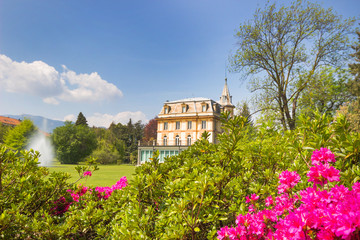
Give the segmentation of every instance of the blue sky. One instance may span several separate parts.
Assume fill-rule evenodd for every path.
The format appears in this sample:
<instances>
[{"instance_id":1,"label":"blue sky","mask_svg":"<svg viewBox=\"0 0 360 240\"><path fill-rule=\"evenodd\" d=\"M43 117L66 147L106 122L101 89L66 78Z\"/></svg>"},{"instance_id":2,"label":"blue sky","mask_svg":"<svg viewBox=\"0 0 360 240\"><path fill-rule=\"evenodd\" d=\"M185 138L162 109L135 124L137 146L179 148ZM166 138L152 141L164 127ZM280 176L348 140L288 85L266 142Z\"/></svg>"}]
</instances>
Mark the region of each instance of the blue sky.
<instances>
[{"instance_id":1,"label":"blue sky","mask_svg":"<svg viewBox=\"0 0 360 240\"><path fill-rule=\"evenodd\" d=\"M207 1L203 0L141 0L137 1L101 0L0 0L0 115L11 114L32 114L60 120L74 120L81 110L91 125L107 127L112 121L126 123L129 119L147 121L159 113L163 103L167 100L174 100L191 97L205 97L218 100L223 89L227 61L230 53L236 49L235 32L240 23L250 20L256 8L263 6L267 2L263 0L246 1L240 0ZM360 9L360 0L328 0L319 3L326 7L333 7L339 15L359 17ZM251 95L240 80L241 74L227 73L229 87L234 103L250 99Z\"/></svg>"}]
</instances>

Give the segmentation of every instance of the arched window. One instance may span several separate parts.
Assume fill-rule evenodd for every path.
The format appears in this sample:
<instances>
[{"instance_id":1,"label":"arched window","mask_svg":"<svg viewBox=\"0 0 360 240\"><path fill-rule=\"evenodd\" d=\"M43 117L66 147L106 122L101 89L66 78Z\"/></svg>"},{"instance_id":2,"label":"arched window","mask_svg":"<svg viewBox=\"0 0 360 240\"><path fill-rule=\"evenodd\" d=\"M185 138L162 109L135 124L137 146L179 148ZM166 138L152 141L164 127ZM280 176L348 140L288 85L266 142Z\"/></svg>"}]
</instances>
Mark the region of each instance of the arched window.
<instances>
[{"instance_id":1,"label":"arched window","mask_svg":"<svg viewBox=\"0 0 360 240\"><path fill-rule=\"evenodd\" d=\"M175 145L180 145L180 142L179 135L176 135L175 140Z\"/></svg>"},{"instance_id":2,"label":"arched window","mask_svg":"<svg viewBox=\"0 0 360 240\"><path fill-rule=\"evenodd\" d=\"M167 136L164 136L163 141L163 145L166 146L167 144Z\"/></svg>"},{"instance_id":3,"label":"arched window","mask_svg":"<svg viewBox=\"0 0 360 240\"><path fill-rule=\"evenodd\" d=\"M187 138L187 145L191 145L191 135L188 135Z\"/></svg>"}]
</instances>

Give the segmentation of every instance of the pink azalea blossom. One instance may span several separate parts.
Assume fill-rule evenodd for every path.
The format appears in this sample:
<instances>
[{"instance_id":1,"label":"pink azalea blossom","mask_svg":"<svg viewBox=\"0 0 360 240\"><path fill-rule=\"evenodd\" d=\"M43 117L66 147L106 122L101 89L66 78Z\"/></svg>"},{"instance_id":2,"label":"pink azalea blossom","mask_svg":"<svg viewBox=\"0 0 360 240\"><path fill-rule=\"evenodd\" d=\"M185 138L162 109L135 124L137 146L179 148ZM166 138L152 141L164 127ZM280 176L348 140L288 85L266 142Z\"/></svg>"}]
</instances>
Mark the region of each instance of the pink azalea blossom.
<instances>
[{"instance_id":1,"label":"pink azalea blossom","mask_svg":"<svg viewBox=\"0 0 360 240\"><path fill-rule=\"evenodd\" d=\"M288 170L284 171L279 175L279 182L282 184L288 185L291 188L293 188L300 180L301 179L299 173L298 175L296 171L286 171Z\"/></svg>"},{"instance_id":2,"label":"pink azalea blossom","mask_svg":"<svg viewBox=\"0 0 360 240\"><path fill-rule=\"evenodd\" d=\"M83 174L83 176L92 176L92 172L90 171L85 171Z\"/></svg>"},{"instance_id":3,"label":"pink azalea blossom","mask_svg":"<svg viewBox=\"0 0 360 240\"><path fill-rule=\"evenodd\" d=\"M315 150L311 156L312 164L315 165L322 163L331 162L336 162L334 154L328 149L326 148L320 148L320 150Z\"/></svg>"},{"instance_id":4,"label":"pink azalea blossom","mask_svg":"<svg viewBox=\"0 0 360 240\"><path fill-rule=\"evenodd\" d=\"M72 201L66 201L65 197L61 197L56 201L54 203L55 207L53 208L52 209L52 214L55 215L63 215L68 209L71 204L75 202L79 202L79 201L81 197L82 196L88 192L90 192L90 193L94 191L96 192L99 200L104 199L104 200L108 199L111 195L113 191L118 190L120 190L128 185L127 180L127 179L124 175L117 183L110 187L96 187L94 190L90 188L83 186L79 185L78 191L74 191L70 189L66 190L71 196ZM88 172L84 172L84 176L86 175L90 175L91 177L91 171L86 171Z\"/></svg>"},{"instance_id":5,"label":"pink azalea blossom","mask_svg":"<svg viewBox=\"0 0 360 240\"><path fill-rule=\"evenodd\" d=\"M254 202L259 199L259 196L255 195L257 194L252 194L250 198L248 197L250 196L246 196L246 203Z\"/></svg>"},{"instance_id":6,"label":"pink azalea blossom","mask_svg":"<svg viewBox=\"0 0 360 240\"><path fill-rule=\"evenodd\" d=\"M250 204L248 208L249 210L249 212L255 212L255 209L253 204Z\"/></svg>"},{"instance_id":7,"label":"pink azalea blossom","mask_svg":"<svg viewBox=\"0 0 360 240\"><path fill-rule=\"evenodd\" d=\"M360 182L356 182L355 184L354 182L353 188L352 186L353 191L359 193L360 195Z\"/></svg>"},{"instance_id":8,"label":"pink azalea blossom","mask_svg":"<svg viewBox=\"0 0 360 240\"><path fill-rule=\"evenodd\" d=\"M220 240L225 240L229 238L230 232L228 226L226 226L222 228L216 233L218 233L218 237L216 237Z\"/></svg>"},{"instance_id":9,"label":"pink azalea blossom","mask_svg":"<svg viewBox=\"0 0 360 240\"><path fill-rule=\"evenodd\" d=\"M308 182L313 182L316 184L324 185L325 184L329 181L330 182L339 181L339 172L341 172L328 164L329 163L321 164L321 163L312 167L311 167L307 175L309 178Z\"/></svg>"},{"instance_id":10,"label":"pink azalea blossom","mask_svg":"<svg viewBox=\"0 0 360 240\"><path fill-rule=\"evenodd\" d=\"M278 187L278 192L279 194L287 192L288 190L292 188L300 181L300 178L299 173L298 175L296 171L291 172L286 170L287 171L283 171L279 176L279 182L281 183Z\"/></svg>"},{"instance_id":11,"label":"pink azalea blossom","mask_svg":"<svg viewBox=\"0 0 360 240\"><path fill-rule=\"evenodd\" d=\"M275 204L271 196L265 199L265 206L275 205L269 210L267 209L254 211L253 203L259 198L255 195L251 195L251 197L246 197L247 202L251 203L248 214L237 216L235 228L222 228L222 232L218 232L218 239L234 239L238 240L249 239L329 239L358 239L360 231L360 182L355 183L351 190L341 185L336 185L328 190L318 190L317 186L307 188L299 192L300 197L296 194L292 194L286 191L300 181L297 177L292 180L286 181L292 177L291 172L286 171L281 174L279 189L284 189L283 193L275 198ZM309 181L323 185L328 182L339 181L339 171L333 167L329 166L329 162L334 162L334 158L331 152L326 149L320 149L320 151L314 152L315 166L312 167L308 173Z\"/></svg>"},{"instance_id":12,"label":"pink azalea blossom","mask_svg":"<svg viewBox=\"0 0 360 240\"><path fill-rule=\"evenodd\" d=\"M274 202L272 196L270 196L266 198L265 201L265 205L268 206L273 205Z\"/></svg>"}]
</instances>

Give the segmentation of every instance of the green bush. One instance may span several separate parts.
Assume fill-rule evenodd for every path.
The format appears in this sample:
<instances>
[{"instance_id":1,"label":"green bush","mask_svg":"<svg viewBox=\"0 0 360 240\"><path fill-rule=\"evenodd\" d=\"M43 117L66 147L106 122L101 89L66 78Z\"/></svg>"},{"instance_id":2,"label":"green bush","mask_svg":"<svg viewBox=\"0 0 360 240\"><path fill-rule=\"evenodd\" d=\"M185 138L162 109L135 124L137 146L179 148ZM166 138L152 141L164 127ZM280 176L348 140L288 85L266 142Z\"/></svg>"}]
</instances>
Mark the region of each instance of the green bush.
<instances>
[{"instance_id":1,"label":"green bush","mask_svg":"<svg viewBox=\"0 0 360 240\"><path fill-rule=\"evenodd\" d=\"M337 157L336 168L341 170L341 184L349 186L360 179L360 133L349 132L349 124L342 115L334 119L328 116L316 113L314 118L300 116L297 130L281 132L271 123L265 123L257 127L248 126L246 118L237 116L231 119L225 115L223 121L224 133L219 136L219 144L212 144L208 142L206 134L192 146L178 155L166 159L164 163L159 163L158 152L152 160L136 168L136 173L129 185L121 191L115 191L107 201L96 201L93 195L86 195L79 204L73 205L61 218L47 215L48 207L44 206L33 216L24 210L24 214L17 214L11 204L6 205L10 210L0 216L1 229L6 229L8 236L18 232L14 230L19 228L33 238L38 238L107 239L215 239L217 231L224 226L232 225L238 213L245 213L245 196L255 193L262 199L277 192L278 176L283 170L297 171L303 179L307 179L306 174L312 152L321 147L328 147ZM36 190L38 186L43 186L41 182L35 186L30 184L25 187L29 190L18 198L14 188L13 201L20 204L35 201L26 195ZM296 188L302 189L310 185L306 180L299 183ZM17 180L21 183L22 177L18 175ZM39 235L31 235L31 231L35 232ZM6 159L13 159L10 154ZM5 226L2 219L7 219Z\"/></svg>"},{"instance_id":2,"label":"green bush","mask_svg":"<svg viewBox=\"0 0 360 240\"><path fill-rule=\"evenodd\" d=\"M271 123L264 124L253 131L246 124L246 118L236 117L224 122L224 133L219 137L220 143L216 145L208 142L205 136L188 149L177 156L167 159L164 163L160 164L155 154L153 160L137 168L136 173L133 180L125 190L113 196L104 206L107 224L97 229L100 236L108 238L143 239L215 239L217 230L224 226L232 224L239 213L245 212L245 197L251 193L257 193L262 199L277 192L278 174L286 169L295 170L305 179L311 154L315 149L322 147L330 148L337 156L337 168L342 170L343 185L348 186L359 180L360 172L359 164L360 134L349 133L347 120L340 116L334 122L331 117L317 113L314 119L302 116L299 121L299 126L297 130L284 132L276 130ZM311 186L305 181L300 183L298 187Z\"/></svg>"},{"instance_id":3,"label":"green bush","mask_svg":"<svg viewBox=\"0 0 360 240\"><path fill-rule=\"evenodd\" d=\"M18 153L8 149L4 145L0 144L0 239L49 239L57 235L53 226L56 221L50 214L53 202L63 195L69 186L66 181L69 177L63 173L49 173L48 168L38 167L38 161L39 153L32 151L22 151Z\"/></svg>"},{"instance_id":4,"label":"green bush","mask_svg":"<svg viewBox=\"0 0 360 240\"><path fill-rule=\"evenodd\" d=\"M98 147L92 152L91 157L96 158L99 164L114 164L118 163L118 161L122 162L123 160L120 155L116 148L111 144L107 142L104 140L98 140Z\"/></svg>"}]
</instances>

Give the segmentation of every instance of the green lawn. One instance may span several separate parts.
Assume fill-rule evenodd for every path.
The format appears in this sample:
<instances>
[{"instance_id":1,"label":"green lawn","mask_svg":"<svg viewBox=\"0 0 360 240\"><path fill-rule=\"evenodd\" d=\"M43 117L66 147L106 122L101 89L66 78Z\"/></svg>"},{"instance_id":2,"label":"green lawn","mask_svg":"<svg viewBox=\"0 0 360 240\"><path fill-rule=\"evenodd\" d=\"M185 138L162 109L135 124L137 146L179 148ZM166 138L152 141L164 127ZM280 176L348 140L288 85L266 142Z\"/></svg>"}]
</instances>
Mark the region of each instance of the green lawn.
<instances>
[{"instance_id":1,"label":"green lawn","mask_svg":"<svg viewBox=\"0 0 360 240\"><path fill-rule=\"evenodd\" d=\"M111 186L117 182L121 177L126 176L128 180L132 179L132 176L135 172L135 166L131 165L98 165L99 169L93 173L91 177L85 178L77 182L87 186ZM75 169L77 165L65 164L61 164L56 162L50 167L48 167L50 171L54 171L58 172L60 171L68 173L71 175L69 182L74 182L80 177Z\"/></svg>"}]
</instances>

